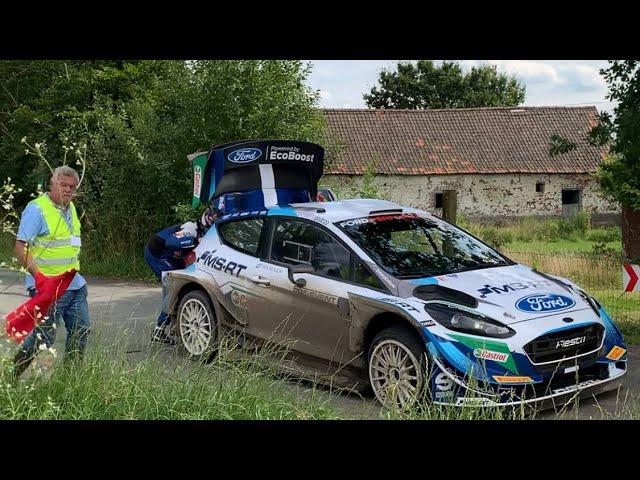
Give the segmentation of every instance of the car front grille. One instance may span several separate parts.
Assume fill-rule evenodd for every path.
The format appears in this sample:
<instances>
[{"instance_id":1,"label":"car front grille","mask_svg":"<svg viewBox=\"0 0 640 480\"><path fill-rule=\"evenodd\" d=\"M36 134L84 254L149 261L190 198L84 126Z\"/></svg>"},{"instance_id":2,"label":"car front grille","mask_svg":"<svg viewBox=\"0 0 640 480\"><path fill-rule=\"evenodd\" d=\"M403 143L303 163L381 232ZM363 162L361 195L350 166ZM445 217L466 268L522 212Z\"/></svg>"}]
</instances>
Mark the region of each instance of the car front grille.
<instances>
[{"instance_id":1,"label":"car front grille","mask_svg":"<svg viewBox=\"0 0 640 480\"><path fill-rule=\"evenodd\" d=\"M568 366L572 364L582 364L586 362L592 363L596 360L599 347L601 346L604 334L604 326L597 324L591 324L586 326L578 327L540 336L524 346L524 349L532 363L541 371L553 370L561 366ZM589 352L593 352L589 355L585 355Z\"/></svg>"}]
</instances>

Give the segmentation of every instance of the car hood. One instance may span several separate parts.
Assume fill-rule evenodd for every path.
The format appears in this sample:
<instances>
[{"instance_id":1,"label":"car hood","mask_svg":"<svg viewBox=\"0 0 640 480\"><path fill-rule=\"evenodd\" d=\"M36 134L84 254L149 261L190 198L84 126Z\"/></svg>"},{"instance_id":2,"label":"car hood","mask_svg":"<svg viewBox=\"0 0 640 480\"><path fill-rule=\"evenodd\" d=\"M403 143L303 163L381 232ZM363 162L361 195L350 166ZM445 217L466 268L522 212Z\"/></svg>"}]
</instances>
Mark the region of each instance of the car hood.
<instances>
[{"instance_id":1,"label":"car hood","mask_svg":"<svg viewBox=\"0 0 640 480\"><path fill-rule=\"evenodd\" d=\"M440 299L465 305L465 299L472 303L476 301L478 310L497 319L506 324L510 324L539 317L566 313L591 307L582 297L570 288L548 276L538 273L529 267L517 264L503 267L498 267L404 281L399 286L399 291L405 293L407 297L414 297L424 300L435 300Z\"/></svg>"}]
</instances>

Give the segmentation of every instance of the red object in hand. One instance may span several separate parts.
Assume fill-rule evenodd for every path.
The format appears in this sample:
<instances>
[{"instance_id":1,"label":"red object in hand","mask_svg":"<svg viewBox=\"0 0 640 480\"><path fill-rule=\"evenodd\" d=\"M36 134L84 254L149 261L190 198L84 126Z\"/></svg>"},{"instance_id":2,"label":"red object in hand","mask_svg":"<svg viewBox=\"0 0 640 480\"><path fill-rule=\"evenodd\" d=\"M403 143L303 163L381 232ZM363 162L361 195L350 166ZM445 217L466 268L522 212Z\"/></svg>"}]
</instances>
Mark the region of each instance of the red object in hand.
<instances>
[{"instance_id":1,"label":"red object in hand","mask_svg":"<svg viewBox=\"0 0 640 480\"><path fill-rule=\"evenodd\" d=\"M24 339L33 329L35 325L43 321L49 310L50 306L62 296L69 286L75 275L76 269L70 271L57 276L48 277L43 275L38 271L35 276L36 290L36 295L12 311L7 314L5 330L8 337L12 339L21 344Z\"/></svg>"}]
</instances>

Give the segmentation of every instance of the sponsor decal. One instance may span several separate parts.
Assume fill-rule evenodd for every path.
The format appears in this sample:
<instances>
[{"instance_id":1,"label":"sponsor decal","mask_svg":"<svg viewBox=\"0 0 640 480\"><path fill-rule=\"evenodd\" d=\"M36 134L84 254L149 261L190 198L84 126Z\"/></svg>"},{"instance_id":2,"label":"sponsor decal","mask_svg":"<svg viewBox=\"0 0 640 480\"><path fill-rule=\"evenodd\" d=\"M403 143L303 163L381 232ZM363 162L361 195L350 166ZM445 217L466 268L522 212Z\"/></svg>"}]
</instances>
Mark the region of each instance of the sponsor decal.
<instances>
[{"instance_id":1,"label":"sponsor decal","mask_svg":"<svg viewBox=\"0 0 640 480\"><path fill-rule=\"evenodd\" d=\"M528 313L535 313L554 312L566 310L574 306L575 302L572 298L565 296L553 294L535 294L519 299L516 303L516 308L521 311Z\"/></svg>"},{"instance_id":2,"label":"sponsor decal","mask_svg":"<svg viewBox=\"0 0 640 480\"><path fill-rule=\"evenodd\" d=\"M481 294L479 298L485 298L490 295L495 293L496 294L510 293L516 291L531 288L544 288L552 285L550 281L543 280L539 281L516 282L512 283L494 286L495 285L485 284L483 288L476 290Z\"/></svg>"},{"instance_id":3,"label":"sponsor decal","mask_svg":"<svg viewBox=\"0 0 640 480\"><path fill-rule=\"evenodd\" d=\"M254 216L258 216L267 215L268 211L269 210L255 210L253 211L238 212L231 214L227 214L221 217L221 219L228 220L226 219L231 219L243 217ZM221 208L225 208L224 207L223 203Z\"/></svg>"},{"instance_id":4,"label":"sponsor decal","mask_svg":"<svg viewBox=\"0 0 640 480\"><path fill-rule=\"evenodd\" d=\"M247 295L243 292L235 289L231 291L231 296L230 294L232 304L237 307L242 309L246 309L247 307Z\"/></svg>"},{"instance_id":5,"label":"sponsor decal","mask_svg":"<svg viewBox=\"0 0 640 480\"><path fill-rule=\"evenodd\" d=\"M533 378L526 376L497 376L493 375L494 380L500 383L533 383Z\"/></svg>"},{"instance_id":6,"label":"sponsor decal","mask_svg":"<svg viewBox=\"0 0 640 480\"><path fill-rule=\"evenodd\" d=\"M408 303L402 301L397 299L384 297L386 298L384 298L378 299L383 302L396 305L408 311L417 312L419 313L420 311Z\"/></svg>"},{"instance_id":7,"label":"sponsor decal","mask_svg":"<svg viewBox=\"0 0 640 480\"><path fill-rule=\"evenodd\" d=\"M434 399L437 401L450 401L453 399L455 392L452 390L448 391L443 391L445 392L438 391L434 392Z\"/></svg>"},{"instance_id":8,"label":"sponsor decal","mask_svg":"<svg viewBox=\"0 0 640 480\"><path fill-rule=\"evenodd\" d=\"M196 165L194 169L194 183L193 196L199 198L200 198L200 194L202 183L202 168L200 165Z\"/></svg>"},{"instance_id":9,"label":"sponsor decal","mask_svg":"<svg viewBox=\"0 0 640 480\"><path fill-rule=\"evenodd\" d=\"M294 146L286 147L270 146L269 157L268 155L269 160L285 160L307 162L313 162L315 154L306 154L300 153L300 148Z\"/></svg>"},{"instance_id":10,"label":"sponsor decal","mask_svg":"<svg viewBox=\"0 0 640 480\"><path fill-rule=\"evenodd\" d=\"M455 406L471 406L475 407L486 406L494 405L495 404L492 400L488 398L478 397L457 397L456 401Z\"/></svg>"},{"instance_id":11,"label":"sponsor decal","mask_svg":"<svg viewBox=\"0 0 640 480\"><path fill-rule=\"evenodd\" d=\"M506 363L509 359L510 355L505 353L488 350L480 349L474 349L473 353L475 357L486 360L490 360L502 363Z\"/></svg>"},{"instance_id":12,"label":"sponsor decal","mask_svg":"<svg viewBox=\"0 0 640 480\"><path fill-rule=\"evenodd\" d=\"M375 265L374 264L372 269L386 284L391 285L393 286L394 284L393 280L381 269ZM367 262L370 267L372 265L371 264Z\"/></svg>"},{"instance_id":13,"label":"sponsor decal","mask_svg":"<svg viewBox=\"0 0 640 480\"><path fill-rule=\"evenodd\" d=\"M215 250L210 251L205 251L200 257L197 262L207 267L232 275L239 277L241 272L248 267L238 263L218 256L214 256Z\"/></svg>"},{"instance_id":14,"label":"sponsor decal","mask_svg":"<svg viewBox=\"0 0 640 480\"><path fill-rule=\"evenodd\" d=\"M247 163L254 161L258 159L262 156L262 150L255 148L242 148L234 151L228 154L227 158L230 162L238 164L242 164Z\"/></svg>"},{"instance_id":15,"label":"sponsor decal","mask_svg":"<svg viewBox=\"0 0 640 480\"><path fill-rule=\"evenodd\" d=\"M338 297L321 292L315 291L295 286L293 288L294 293L296 293L306 297L318 300L322 302L334 305L338 305Z\"/></svg>"},{"instance_id":16,"label":"sponsor decal","mask_svg":"<svg viewBox=\"0 0 640 480\"><path fill-rule=\"evenodd\" d=\"M434 277L441 281L447 281L453 279L458 279L458 274L449 274L445 275L439 276Z\"/></svg>"},{"instance_id":17,"label":"sponsor decal","mask_svg":"<svg viewBox=\"0 0 640 480\"><path fill-rule=\"evenodd\" d=\"M429 319L421 321L421 325L425 326L426 327L432 327L436 325L436 324L433 320Z\"/></svg>"},{"instance_id":18,"label":"sponsor decal","mask_svg":"<svg viewBox=\"0 0 640 480\"><path fill-rule=\"evenodd\" d=\"M582 344L586 342L586 336L582 336L580 337L576 337L572 339L563 340L559 340L556 342L555 349L557 349L569 347Z\"/></svg>"},{"instance_id":19,"label":"sponsor decal","mask_svg":"<svg viewBox=\"0 0 640 480\"><path fill-rule=\"evenodd\" d=\"M350 221L341 222L339 225L344 228L345 227L355 226L363 224L369 223L369 219L365 218L360 218L362 219L348 220Z\"/></svg>"},{"instance_id":20,"label":"sponsor decal","mask_svg":"<svg viewBox=\"0 0 640 480\"><path fill-rule=\"evenodd\" d=\"M454 383L452 379L447 376L443 371L436 376L434 381L437 391L443 392L445 391L449 391L453 389Z\"/></svg>"},{"instance_id":21,"label":"sponsor decal","mask_svg":"<svg viewBox=\"0 0 640 480\"><path fill-rule=\"evenodd\" d=\"M482 339L456 334L449 334L449 336L466 346L473 351L468 354L470 358L472 353L475 358L495 361L502 364L509 371L518 374L518 369L508 344L487 339Z\"/></svg>"},{"instance_id":22,"label":"sponsor decal","mask_svg":"<svg viewBox=\"0 0 640 480\"><path fill-rule=\"evenodd\" d=\"M626 349L622 348L618 346L614 346L611 350L607 355L606 358L616 361L620 359L626 352Z\"/></svg>"},{"instance_id":23,"label":"sponsor decal","mask_svg":"<svg viewBox=\"0 0 640 480\"><path fill-rule=\"evenodd\" d=\"M260 269L268 271L275 273L282 273L286 271L284 268L269 264L260 262L256 265L255 269Z\"/></svg>"},{"instance_id":24,"label":"sponsor decal","mask_svg":"<svg viewBox=\"0 0 640 480\"><path fill-rule=\"evenodd\" d=\"M552 394L557 394L568 393L573 392L577 390L582 389L590 385L597 383L597 381L595 380L586 380L586 381L576 384L578 385L573 385L559 388L552 391Z\"/></svg>"}]
</instances>

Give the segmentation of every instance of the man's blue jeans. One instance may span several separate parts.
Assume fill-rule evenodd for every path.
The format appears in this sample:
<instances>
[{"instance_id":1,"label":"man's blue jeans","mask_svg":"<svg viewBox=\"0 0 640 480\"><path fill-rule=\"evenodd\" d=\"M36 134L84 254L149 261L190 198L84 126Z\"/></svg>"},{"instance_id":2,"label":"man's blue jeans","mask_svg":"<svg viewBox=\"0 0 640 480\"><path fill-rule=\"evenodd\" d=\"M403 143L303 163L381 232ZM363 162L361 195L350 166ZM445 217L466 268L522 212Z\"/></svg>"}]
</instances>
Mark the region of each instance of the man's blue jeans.
<instances>
[{"instance_id":1,"label":"man's blue jeans","mask_svg":"<svg viewBox=\"0 0 640 480\"><path fill-rule=\"evenodd\" d=\"M65 351L65 355L82 354L85 349L90 327L90 322L87 298L87 289L86 285L77 290L67 290L48 311L49 318L35 327L33 331L27 336L21 346L23 351L31 351L36 355L41 344L45 344L48 348L54 344L56 335L54 324L59 325L64 321L67 332Z\"/></svg>"}]
</instances>

